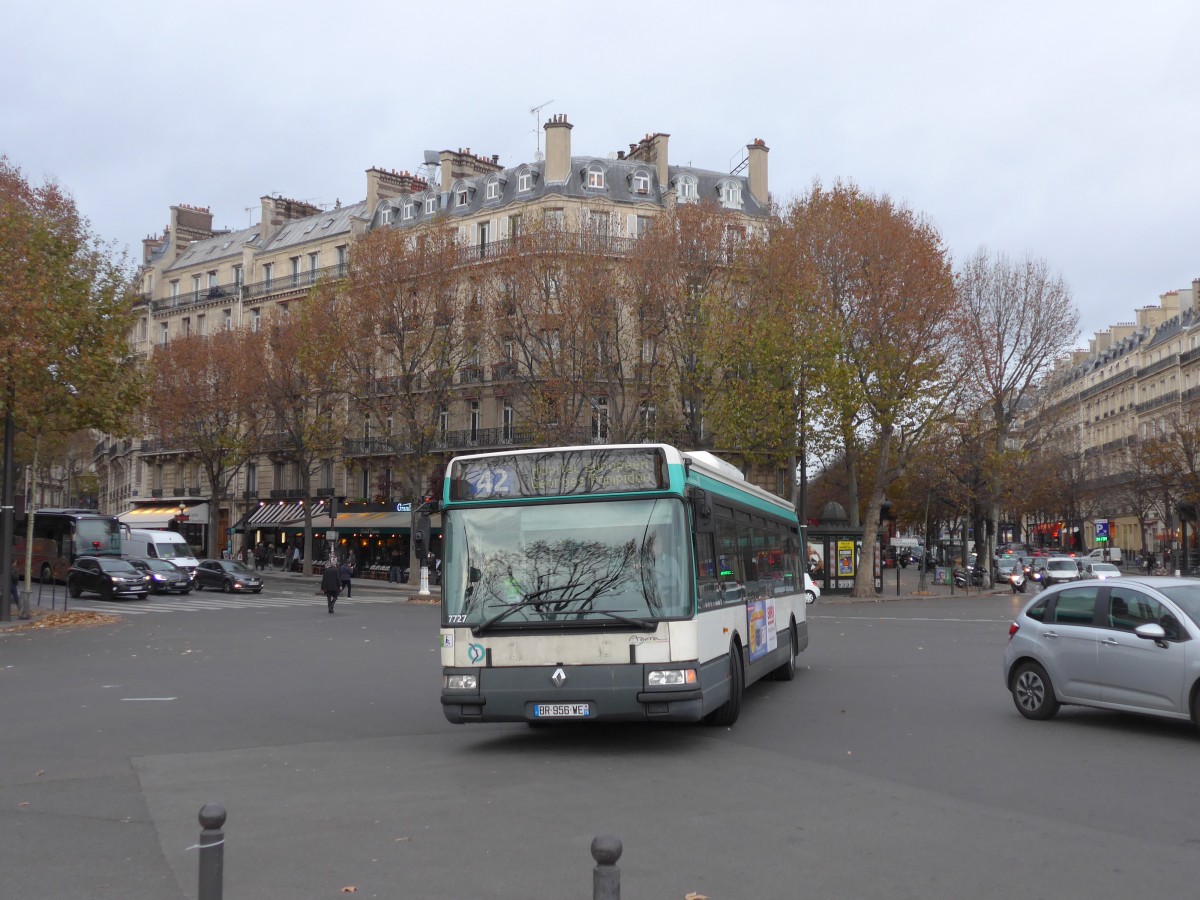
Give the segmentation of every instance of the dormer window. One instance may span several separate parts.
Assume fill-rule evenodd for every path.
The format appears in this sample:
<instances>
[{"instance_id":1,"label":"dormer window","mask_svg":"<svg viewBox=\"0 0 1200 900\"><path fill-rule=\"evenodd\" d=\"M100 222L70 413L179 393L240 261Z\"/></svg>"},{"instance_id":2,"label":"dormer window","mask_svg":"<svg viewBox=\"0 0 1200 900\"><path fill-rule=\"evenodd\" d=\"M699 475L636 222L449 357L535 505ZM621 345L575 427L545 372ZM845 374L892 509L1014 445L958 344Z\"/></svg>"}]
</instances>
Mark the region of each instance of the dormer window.
<instances>
[{"instance_id":1,"label":"dormer window","mask_svg":"<svg viewBox=\"0 0 1200 900\"><path fill-rule=\"evenodd\" d=\"M438 199L436 194L431 193L426 196L424 208L426 215L433 215L437 210Z\"/></svg>"},{"instance_id":2,"label":"dormer window","mask_svg":"<svg viewBox=\"0 0 1200 900\"><path fill-rule=\"evenodd\" d=\"M381 220L383 225L389 225L393 223L394 211L392 207L388 206L382 210L382 215Z\"/></svg>"},{"instance_id":3,"label":"dormer window","mask_svg":"<svg viewBox=\"0 0 1200 900\"><path fill-rule=\"evenodd\" d=\"M413 202L410 200L404 203L402 216L405 221L410 220L414 218L415 212L415 207Z\"/></svg>"},{"instance_id":4,"label":"dormer window","mask_svg":"<svg viewBox=\"0 0 1200 900\"><path fill-rule=\"evenodd\" d=\"M458 209L463 209L467 207L470 201L470 192L467 184L462 181L455 185L454 192L455 207Z\"/></svg>"},{"instance_id":5,"label":"dormer window","mask_svg":"<svg viewBox=\"0 0 1200 900\"><path fill-rule=\"evenodd\" d=\"M524 193L529 192L532 188L532 173L528 169L520 172L518 179L518 193Z\"/></svg>"},{"instance_id":6,"label":"dormer window","mask_svg":"<svg viewBox=\"0 0 1200 900\"><path fill-rule=\"evenodd\" d=\"M493 179L487 183L485 196L487 200L492 201L500 199L501 189L500 191L501 186L498 180Z\"/></svg>"},{"instance_id":7,"label":"dormer window","mask_svg":"<svg viewBox=\"0 0 1200 900\"><path fill-rule=\"evenodd\" d=\"M648 194L650 190L650 174L642 169L634 173L632 182L633 192L636 194Z\"/></svg>"},{"instance_id":8,"label":"dormer window","mask_svg":"<svg viewBox=\"0 0 1200 900\"><path fill-rule=\"evenodd\" d=\"M676 186L677 190L678 201L683 203L694 202L698 199L697 183L695 177L688 175L679 176Z\"/></svg>"},{"instance_id":9,"label":"dormer window","mask_svg":"<svg viewBox=\"0 0 1200 900\"><path fill-rule=\"evenodd\" d=\"M598 165L588 166L586 173L586 187L590 189L596 189L603 190L605 187L604 169Z\"/></svg>"},{"instance_id":10,"label":"dormer window","mask_svg":"<svg viewBox=\"0 0 1200 900\"><path fill-rule=\"evenodd\" d=\"M741 183L734 181L725 181L720 184L718 188L719 197L722 205L728 208L733 208L740 209L742 206L742 198Z\"/></svg>"}]
</instances>

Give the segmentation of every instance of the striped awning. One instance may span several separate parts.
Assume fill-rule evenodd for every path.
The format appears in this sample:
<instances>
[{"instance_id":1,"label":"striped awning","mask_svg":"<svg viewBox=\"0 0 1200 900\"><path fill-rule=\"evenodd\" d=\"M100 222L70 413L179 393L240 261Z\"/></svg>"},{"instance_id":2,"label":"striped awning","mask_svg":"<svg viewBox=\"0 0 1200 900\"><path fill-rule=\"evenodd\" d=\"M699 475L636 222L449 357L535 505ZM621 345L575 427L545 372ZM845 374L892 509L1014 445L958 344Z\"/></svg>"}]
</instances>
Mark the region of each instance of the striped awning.
<instances>
[{"instance_id":1,"label":"striped awning","mask_svg":"<svg viewBox=\"0 0 1200 900\"><path fill-rule=\"evenodd\" d=\"M209 524L209 507L207 502L182 500L168 505L160 501L152 504L135 506L118 516L120 522L134 528L163 529L167 528L170 520L178 517L181 510L187 517L186 524Z\"/></svg>"},{"instance_id":2,"label":"striped awning","mask_svg":"<svg viewBox=\"0 0 1200 900\"><path fill-rule=\"evenodd\" d=\"M305 524L306 506L311 506L313 526L324 528L328 526L328 511L326 501L322 500L314 504L307 504L303 502L283 503L265 502L245 520L245 528L278 527L288 527Z\"/></svg>"}]
</instances>

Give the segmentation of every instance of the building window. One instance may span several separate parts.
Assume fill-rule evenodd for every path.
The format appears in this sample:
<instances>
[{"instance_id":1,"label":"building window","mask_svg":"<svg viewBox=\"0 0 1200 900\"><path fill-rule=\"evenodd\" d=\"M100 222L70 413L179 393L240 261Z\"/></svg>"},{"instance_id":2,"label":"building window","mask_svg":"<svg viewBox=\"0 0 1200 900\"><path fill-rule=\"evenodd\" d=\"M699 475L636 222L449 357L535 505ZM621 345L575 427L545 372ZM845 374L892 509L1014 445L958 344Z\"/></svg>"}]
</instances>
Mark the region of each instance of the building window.
<instances>
[{"instance_id":1,"label":"building window","mask_svg":"<svg viewBox=\"0 0 1200 900\"><path fill-rule=\"evenodd\" d=\"M691 202L695 202L698 198L697 182L693 176L685 175L680 177L677 183L677 191L678 201L686 203Z\"/></svg>"},{"instance_id":2,"label":"building window","mask_svg":"<svg viewBox=\"0 0 1200 900\"><path fill-rule=\"evenodd\" d=\"M598 166L590 166L586 172L586 186L591 189L604 189L605 185L604 169Z\"/></svg>"},{"instance_id":3,"label":"building window","mask_svg":"<svg viewBox=\"0 0 1200 900\"><path fill-rule=\"evenodd\" d=\"M289 259L291 274L294 286L296 284L301 270L300 261L300 257L296 256Z\"/></svg>"},{"instance_id":4,"label":"building window","mask_svg":"<svg viewBox=\"0 0 1200 900\"><path fill-rule=\"evenodd\" d=\"M392 207L388 206L382 210L381 223L383 225L392 225L394 212Z\"/></svg>"},{"instance_id":5,"label":"building window","mask_svg":"<svg viewBox=\"0 0 1200 900\"><path fill-rule=\"evenodd\" d=\"M592 423L591 432L592 440L596 442L602 442L607 440L609 431L609 410L607 397L600 397L592 400Z\"/></svg>"},{"instance_id":6,"label":"building window","mask_svg":"<svg viewBox=\"0 0 1200 900\"><path fill-rule=\"evenodd\" d=\"M513 214L508 217L508 234L510 239L514 239L520 236L521 232L522 218L521 214Z\"/></svg>"},{"instance_id":7,"label":"building window","mask_svg":"<svg viewBox=\"0 0 1200 900\"><path fill-rule=\"evenodd\" d=\"M235 265L233 268L234 283L236 287L240 288L244 281L243 265Z\"/></svg>"},{"instance_id":8,"label":"building window","mask_svg":"<svg viewBox=\"0 0 1200 900\"><path fill-rule=\"evenodd\" d=\"M218 285L218 277L216 271L210 271L208 274L208 286L210 290L215 289Z\"/></svg>"},{"instance_id":9,"label":"building window","mask_svg":"<svg viewBox=\"0 0 1200 900\"><path fill-rule=\"evenodd\" d=\"M501 412L502 434L502 441L505 443L511 443L514 438L514 410L511 402L505 400L503 404Z\"/></svg>"},{"instance_id":10,"label":"building window","mask_svg":"<svg viewBox=\"0 0 1200 900\"><path fill-rule=\"evenodd\" d=\"M651 217L639 215L635 217L634 236L639 238L645 235L649 229L651 222Z\"/></svg>"},{"instance_id":11,"label":"building window","mask_svg":"<svg viewBox=\"0 0 1200 900\"><path fill-rule=\"evenodd\" d=\"M436 194L429 194L425 199L425 206L424 206L426 215L433 215L437 210L438 201Z\"/></svg>"},{"instance_id":12,"label":"building window","mask_svg":"<svg viewBox=\"0 0 1200 900\"><path fill-rule=\"evenodd\" d=\"M179 284L178 280L172 280L170 283L170 297L174 299L178 298L179 294Z\"/></svg>"},{"instance_id":13,"label":"building window","mask_svg":"<svg viewBox=\"0 0 1200 900\"><path fill-rule=\"evenodd\" d=\"M199 314L197 317L197 322L196 333L200 336L204 336L206 333L206 314Z\"/></svg>"},{"instance_id":14,"label":"building window","mask_svg":"<svg viewBox=\"0 0 1200 900\"><path fill-rule=\"evenodd\" d=\"M470 438L472 445L478 442L481 420L480 413L480 404L478 400L470 400Z\"/></svg>"},{"instance_id":15,"label":"building window","mask_svg":"<svg viewBox=\"0 0 1200 900\"><path fill-rule=\"evenodd\" d=\"M481 257L484 253L489 240L489 222L482 222L477 225L477 244Z\"/></svg>"},{"instance_id":16,"label":"building window","mask_svg":"<svg viewBox=\"0 0 1200 900\"><path fill-rule=\"evenodd\" d=\"M521 172L518 177L518 192L523 193L529 192L532 188L532 173L527 170Z\"/></svg>"},{"instance_id":17,"label":"building window","mask_svg":"<svg viewBox=\"0 0 1200 900\"><path fill-rule=\"evenodd\" d=\"M160 344L166 346L169 340L169 328L167 323L162 323L160 329Z\"/></svg>"},{"instance_id":18,"label":"building window","mask_svg":"<svg viewBox=\"0 0 1200 900\"><path fill-rule=\"evenodd\" d=\"M263 265L263 282L265 288L269 289L271 284L273 271L273 263L267 263Z\"/></svg>"},{"instance_id":19,"label":"building window","mask_svg":"<svg viewBox=\"0 0 1200 900\"><path fill-rule=\"evenodd\" d=\"M718 189L720 198L722 205L728 208L741 208L742 204L741 186L736 182L728 181L721 184Z\"/></svg>"},{"instance_id":20,"label":"building window","mask_svg":"<svg viewBox=\"0 0 1200 900\"><path fill-rule=\"evenodd\" d=\"M256 307L250 311L251 318L250 323L250 330L255 333L259 332L261 325L261 309Z\"/></svg>"},{"instance_id":21,"label":"building window","mask_svg":"<svg viewBox=\"0 0 1200 900\"><path fill-rule=\"evenodd\" d=\"M639 170L633 175L633 189L635 194L648 194L650 190L650 177L647 172Z\"/></svg>"},{"instance_id":22,"label":"building window","mask_svg":"<svg viewBox=\"0 0 1200 900\"><path fill-rule=\"evenodd\" d=\"M222 323L223 329L227 331L232 328L232 309L224 309L222 315Z\"/></svg>"},{"instance_id":23,"label":"building window","mask_svg":"<svg viewBox=\"0 0 1200 900\"><path fill-rule=\"evenodd\" d=\"M415 214L415 204L411 201L404 202L402 218L406 221L413 219Z\"/></svg>"},{"instance_id":24,"label":"building window","mask_svg":"<svg viewBox=\"0 0 1200 900\"><path fill-rule=\"evenodd\" d=\"M143 316L139 321L139 340L144 342L147 338L148 332L148 320Z\"/></svg>"},{"instance_id":25,"label":"building window","mask_svg":"<svg viewBox=\"0 0 1200 900\"><path fill-rule=\"evenodd\" d=\"M192 276L193 288L192 286L193 300L199 296L201 288L201 275L196 274Z\"/></svg>"},{"instance_id":26,"label":"building window","mask_svg":"<svg viewBox=\"0 0 1200 900\"><path fill-rule=\"evenodd\" d=\"M655 405L647 403L642 403L639 409L639 420L643 432L643 436L651 436L654 434L656 422L656 409Z\"/></svg>"},{"instance_id":27,"label":"building window","mask_svg":"<svg viewBox=\"0 0 1200 900\"><path fill-rule=\"evenodd\" d=\"M458 184L455 189L455 202L457 208L465 208L469 202L469 190L465 184Z\"/></svg>"},{"instance_id":28,"label":"building window","mask_svg":"<svg viewBox=\"0 0 1200 900\"><path fill-rule=\"evenodd\" d=\"M256 496L258 488L257 483L257 462L252 460L247 463L246 476L246 492L252 496Z\"/></svg>"},{"instance_id":29,"label":"building window","mask_svg":"<svg viewBox=\"0 0 1200 900\"><path fill-rule=\"evenodd\" d=\"M486 200L498 200L500 197L500 184L498 180L492 180L487 183L486 190Z\"/></svg>"},{"instance_id":30,"label":"building window","mask_svg":"<svg viewBox=\"0 0 1200 900\"><path fill-rule=\"evenodd\" d=\"M448 431L449 417L449 410L446 408L442 408L439 413L438 426L439 434L444 438Z\"/></svg>"},{"instance_id":31,"label":"building window","mask_svg":"<svg viewBox=\"0 0 1200 900\"><path fill-rule=\"evenodd\" d=\"M319 251L308 253L309 265L309 272L316 272L319 267Z\"/></svg>"},{"instance_id":32,"label":"building window","mask_svg":"<svg viewBox=\"0 0 1200 900\"><path fill-rule=\"evenodd\" d=\"M562 230L564 226L564 211L561 209L546 209L543 214L543 222L546 229L553 231Z\"/></svg>"}]
</instances>

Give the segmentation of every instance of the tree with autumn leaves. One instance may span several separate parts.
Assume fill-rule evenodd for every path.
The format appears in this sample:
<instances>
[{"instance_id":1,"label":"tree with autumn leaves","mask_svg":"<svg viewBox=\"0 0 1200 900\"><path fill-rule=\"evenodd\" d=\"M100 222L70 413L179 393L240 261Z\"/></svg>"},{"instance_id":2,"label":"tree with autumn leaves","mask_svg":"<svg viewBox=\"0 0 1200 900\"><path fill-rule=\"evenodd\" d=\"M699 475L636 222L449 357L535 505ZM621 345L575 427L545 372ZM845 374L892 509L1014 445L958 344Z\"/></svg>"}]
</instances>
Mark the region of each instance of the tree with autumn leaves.
<instances>
[{"instance_id":1,"label":"tree with autumn leaves","mask_svg":"<svg viewBox=\"0 0 1200 900\"><path fill-rule=\"evenodd\" d=\"M52 183L33 186L6 157L0 157L0 308L5 326L0 335L0 405L31 448L33 467L38 468L37 454L46 439L91 427L114 433L130 433L131 415L141 401L144 380L130 359L127 341L133 295L129 269L123 257L98 239L65 190Z\"/></svg>"}]
</instances>

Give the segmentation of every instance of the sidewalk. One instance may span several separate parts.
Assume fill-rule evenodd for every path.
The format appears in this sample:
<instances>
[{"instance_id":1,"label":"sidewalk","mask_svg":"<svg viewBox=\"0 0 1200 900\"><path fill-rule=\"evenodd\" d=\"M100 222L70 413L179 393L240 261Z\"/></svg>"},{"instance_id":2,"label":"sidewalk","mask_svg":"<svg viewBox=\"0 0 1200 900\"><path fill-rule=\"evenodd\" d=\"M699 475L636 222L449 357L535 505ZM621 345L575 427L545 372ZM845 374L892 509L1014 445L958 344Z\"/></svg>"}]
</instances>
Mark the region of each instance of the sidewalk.
<instances>
[{"instance_id":1,"label":"sidewalk","mask_svg":"<svg viewBox=\"0 0 1200 900\"><path fill-rule=\"evenodd\" d=\"M399 584L368 578L353 578L352 583L352 594L364 592L374 595L385 594L394 596L397 601L432 602L440 602L440 586L430 584L430 595L422 596L419 592L419 584ZM306 584L310 586L314 595L321 595L321 575L306 576L302 573L282 572L276 569L255 572L264 579L264 586L285 587L292 590L303 589Z\"/></svg>"},{"instance_id":2,"label":"sidewalk","mask_svg":"<svg viewBox=\"0 0 1200 900\"><path fill-rule=\"evenodd\" d=\"M965 589L951 585L935 583L933 570L926 572L925 591L919 591L920 570L912 565L906 567L882 569L882 593L874 599L881 601L927 598L964 598L1013 594L1012 590L1007 581L998 583L990 588L974 586ZM822 594L821 601L851 601L847 593L831 593ZM1022 597L1036 594L1038 589L1036 585L1027 584L1026 593L1015 595ZM854 602L869 602L856 598ZM899 575L899 588L897 588L897 575Z\"/></svg>"}]
</instances>

